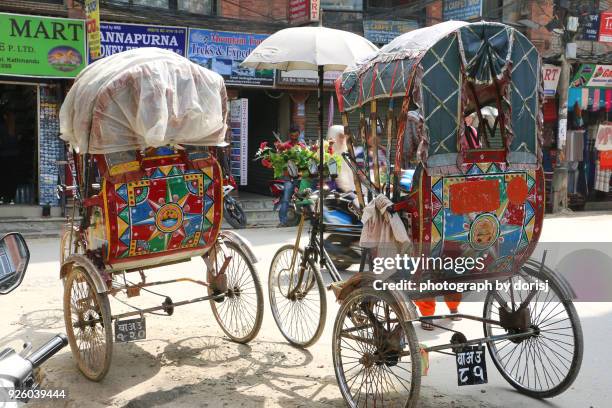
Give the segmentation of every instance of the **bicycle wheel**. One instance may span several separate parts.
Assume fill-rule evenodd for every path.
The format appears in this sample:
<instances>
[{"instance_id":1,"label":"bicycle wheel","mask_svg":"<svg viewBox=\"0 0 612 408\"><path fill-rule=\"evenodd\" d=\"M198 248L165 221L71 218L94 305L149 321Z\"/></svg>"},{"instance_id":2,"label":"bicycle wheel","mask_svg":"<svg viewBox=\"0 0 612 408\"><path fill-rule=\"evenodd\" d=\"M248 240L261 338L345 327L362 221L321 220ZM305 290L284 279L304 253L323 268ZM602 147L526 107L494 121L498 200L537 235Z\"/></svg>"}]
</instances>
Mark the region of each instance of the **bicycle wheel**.
<instances>
[{"instance_id":1,"label":"bicycle wheel","mask_svg":"<svg viewBox=\"0 0 612 408\"><path fill-rule=\"evenodd\" d=\"M321 335L324 328L326 315L326 302L325 289L319 269L311 259L307 260L303 279L300 287L296 291L290 290L297 287L299 270L304 254L303 249L298 249L294 269L294 275L291 282L290 270L291 262L294 251L294 245L290 244L282 247L275 254L270 267L268 280L269 298L273 316L276 323L281 332L288 342L299 347L307 347L315 343Z\"/></svg>"},{"instance_id":2,"label":"bicycle wheel","mask_svg":"<svg viewBox=\"0 0 612 408\"><path fill-rule=\"evenodd\" d=\"M489 343L489 352L494 364L505 379L520 392L535 398L547 398L555 396L563 392L573 383L580 369L583 352L583 338L580 322L571 300L564 299L558 280L552 271L545 268L542 272L537 268L525 265L520 273L508 279L513 284L526 275L533 283L542 283L548 280L549 288L547 292L539 291L528 304L531 326L536 332L529 337L509 340L502 340ZM495 298L494 293L490 292L486 296L483 314L485 318L499 320L499 300ZM512 289L510 293L497 293L510 306L516 308L527 298L529 291ZM483 323L485 336L500 335L519 331L507 330L501 327Z\"/></svg>"},{"instance_id":3,"label":"bicycle wheel","mask_svg":"<svg viewBox=\"0 0 612 408\"><path fill-rule=\"evenodd\" d=\"M421 363L420 352L415 331L412 324L406 322L401 308L390 293L371 289L358 289L351 293L344 301L337 315L334 325L332 343L332 353L336 377L343 397L348 406L353 407L415 407L419 398L421 378Z\"/></svg>"},{"instance_id":4,"label":"bicycle wheel","mask_svg":"<svg viewBox=\"0 0 612 408\"><path fill-rule=\"evenodd\" d=\"M227 290L224 297L221 301L215 300L209 300L215 318L223 331L231 340L241 343L246 343L254 339L261 327L263 316L263 293L258 275L254 266L239 246L230 241L225 241L226 253L231 259L225 271L227 279ZM216 249L216 265L222 265L225 259L223 253L220 249ZM212 289L209 285L209 295L213 295Z\"/></svg>"},{"instance_id":5,"label":"bicycle wheel","mask_svg":"<svg viewBox=\"0 0 612 408\"><path fill-rule=\"evenodd\" d=\"M66 278L63 301L66 330L70 346L78 367L84 376L93 381L101 381L108 372L112 358L113 338L109 300L106 293L98 294L88 273L98 273L76 264Z\"/></svg>"}]
</instances>

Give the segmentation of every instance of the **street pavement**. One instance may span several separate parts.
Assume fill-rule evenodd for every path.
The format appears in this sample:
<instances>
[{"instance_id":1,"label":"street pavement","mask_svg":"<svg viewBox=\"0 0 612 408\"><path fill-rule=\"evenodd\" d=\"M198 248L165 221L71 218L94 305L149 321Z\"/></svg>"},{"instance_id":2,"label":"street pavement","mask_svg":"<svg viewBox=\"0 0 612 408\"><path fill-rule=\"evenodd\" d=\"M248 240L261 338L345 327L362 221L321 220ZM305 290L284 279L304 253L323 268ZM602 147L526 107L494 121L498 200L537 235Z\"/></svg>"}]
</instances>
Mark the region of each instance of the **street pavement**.
<instances>
[{"instance_id":1,"label":"street pavement","mask_svg":"<svg viewBox=\"0 0 612 408\"><path fill-rule=\"evenodd\" d=\"M325 330L318 343L304 351L288 345L276 327L269 309L267 294L267 278L269 265L276 249L294 239L295 229L250 229L240 233L250 240L259 259L257 266L263 284L266 304L263 326L257 338L248 345L239 345L226 340L218 327L208 304L202 303L178 307L172 317L147 316L147 339L140 342L115 345L112 366L106 378L100 383L88 382L76 369L68 347L45 364L45 388L62 388L68 390L68 400L32 402L31 407L105 407L109 406L130 407L340 407L345 406L336 384L331 355L331 330L337 309L333 296L328 292L328 314ZM610 407L612 399L612 303L582 303L576 305L584 334L584 357L581 371L572 387L560 396L546 401L533 400L516 392L501 376L487 355L489 385L457 387L455 360L451 356L431 354L429 375L422 380L421 407ZM0 344L18 347L25 340L39 346L55 333L64 331L62 304L62 285L59 279L58 239L28 240L32 256L28 273L21 287L9 295L0 297ZM546 218L541 241L612 241L612 214ZM202 277L203 261L195 259L190 262L156 269L147 274L149 281L185 276ZM198 295L201 288L181 283L154 289L169 294L174 301ZM428 345L449 342L450 333L440 330L429 333L417 328L418 341ZM468 338L483 335L480 323L452 322L452 327L464 331ZM153 295L145 294L134 301L137 305L155 305L164 300ZM461 304L461 312L481 315L482 305L476 303ZM111 300L113 312L127 310L121 303ZM437 311L444 311L443 302Z\"/></svg>"}]
</instances>

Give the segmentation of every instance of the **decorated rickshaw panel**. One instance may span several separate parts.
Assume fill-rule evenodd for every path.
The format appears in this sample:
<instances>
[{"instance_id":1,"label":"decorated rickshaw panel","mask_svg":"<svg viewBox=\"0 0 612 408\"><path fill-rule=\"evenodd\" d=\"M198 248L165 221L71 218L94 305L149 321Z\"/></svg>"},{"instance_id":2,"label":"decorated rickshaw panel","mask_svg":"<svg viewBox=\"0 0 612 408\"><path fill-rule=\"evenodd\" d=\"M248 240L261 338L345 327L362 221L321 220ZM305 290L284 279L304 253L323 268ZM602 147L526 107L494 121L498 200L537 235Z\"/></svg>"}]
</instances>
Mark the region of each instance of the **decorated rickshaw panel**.
<instances>
[{"instance_id":1,"label":"decorated rickshaw panel","mask_svg":"<svg viewBox=\"0 0 612 408\"><path fill-rule=\"evenodd\" d=\"M220 169L214 159L210 159L210 164L200 169L190 169L183 163L154 167L146 170L146 176L139 180L113 184L109 183L104 187L108 209L108 226L107 230L110 235L108 257L112 265L114 259L119 262L126 259L155 257L183 250L205 249L211 246L217 236L221 222L222 191Z\"/></svg>"},{"instance_id":2,"label":"decorated rickshaw panel","mask_svg":"<svg viewBox=\"0 0 612 408\"><path fill-rule=\"evenodd\" d=\"M482 257L488 271L506 272L521 259L530 254L539 236L542 220L543 189L536 170L509 172L502 172L497 165L492 163L479 163L471 165L465 175L449 176L432 176L429 192L431 215L427 237L431 255L443 257Z\"/></svg>"}]
</instances>

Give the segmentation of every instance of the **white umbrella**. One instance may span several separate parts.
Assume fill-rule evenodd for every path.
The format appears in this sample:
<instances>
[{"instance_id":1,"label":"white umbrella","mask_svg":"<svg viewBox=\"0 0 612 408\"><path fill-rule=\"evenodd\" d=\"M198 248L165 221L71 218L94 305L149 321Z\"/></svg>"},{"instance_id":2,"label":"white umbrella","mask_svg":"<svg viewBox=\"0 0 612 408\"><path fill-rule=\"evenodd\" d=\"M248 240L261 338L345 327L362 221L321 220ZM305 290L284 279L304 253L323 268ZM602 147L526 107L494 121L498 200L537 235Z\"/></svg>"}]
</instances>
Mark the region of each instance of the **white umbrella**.
<instances>
[{"instance_id":1,"label":"white umbrella","mask_svg":"<svg viewBox=\"0 0 612 408\"><path fill-rule=\"evenodd\" d=\"M323 146L323 118L322 111L323 79L324 71L340 71L378 50L376 46L366 39L354 33L319 26L317 27L294 27L281 30L271 35L256 47L241 65L246 67L259 69L300 70L309 70L318 71L318 101L320 162L319 166L320 198L320 222L322 222L323 206L322 188L323 184L323 163L324 159ZM320 244L323 245L322 232L321 228Z\"/></svg>"}]
</instances>

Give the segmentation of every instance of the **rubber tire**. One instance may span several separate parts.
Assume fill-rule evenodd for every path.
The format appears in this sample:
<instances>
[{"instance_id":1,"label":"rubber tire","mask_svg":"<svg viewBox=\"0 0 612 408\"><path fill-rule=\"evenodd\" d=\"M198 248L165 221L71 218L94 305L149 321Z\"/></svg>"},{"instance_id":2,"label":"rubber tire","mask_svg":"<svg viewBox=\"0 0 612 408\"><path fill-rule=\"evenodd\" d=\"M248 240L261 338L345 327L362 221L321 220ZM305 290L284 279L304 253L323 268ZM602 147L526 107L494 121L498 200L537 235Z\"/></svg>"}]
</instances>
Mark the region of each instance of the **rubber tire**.
<instances>
[{"instance_id":1,"label":"rubber tire","mask_svg":"<svg viewBox=\"0 0 612 408\"><path fill-rule=\"evenodd\" d=\"M293 339L282 330L277 308L275 307L276 303L273 294L273 289L274 281L272 272L272 268L275 264L276 258L284 251L294 251L294 244L288 244L281 247L275 254L270 265L270 269L268 277L268 286L269 300L272 314L276 324L284 338L295 347L306 348L317 342L324 330L327 311L327 308L325 286L319 269L315 262L308 261L310 268L313 268L313 274L314 274L320 301L321 308L319 318L319 323L313 337L307 341L299 342ZM304 251L300 248L298 250L304 257Z\"/></svg>"},{"instance_id":2,"label":"rubber tire","mask_svg":"<svg viewBox=\"0 0 612 408\"><path fill-rule=\"evenodd\" d=\"M106 375L110 367L112 359L113 343L114 341L109 299L106 293L100 294L95 291L95 287L86 268L75 265L65 279L63 300L64 316L66 331L72 353L80 372L88 379L95 382L101 381ZM71 295L72 283L76 277L77 270L81 270L90 290L95 296L100 308L100 312L105 330L105 343L106 347L105 354L105 359L102 370L97 373L89 371L85 366L77 348L75 334L72 326L71 305Z\"/></svg>"},{"instance_id":3,"label":"rubber tire","mask_svg":"<svg viewBox=\"0 0 612 408\"><path fill-rule=\"evenodd\" d=\"M394 310L397 316L401 316L401 309L397 304L396 300L388 291L380 291L369 288L357 289L352 292L344 299L336 317L333 329L332 340L332 354L334 370L339 388L345 402L350 407L355 407L347 395L344 372L340 373L341 368L339 358L340 355L338 350L341 340L339 333L342 328L347 311L354 298L362 296L370 296L380 298L393 307L395 305ZM412 324L403 321L404 331L406 335L406 342L411 353L411 357L417 357L411 360L412 366L411 390L409 398L404 407L405 408L413 408L418 407L421 382L421 361L420 348L415 330ZM407 315L403 318L409 318Z\"/></svg>"},{"instance_id":4,"label":"rubber tire","mask_svg":"<svg viewBox=\"0 0 612 408\"><path fill-rule=\"evenodd\" d=\"M564 378L562 382L555 387L549 390L540 392L528 389L519 384L506 373L494 354L493 348L488 345L489 354L495 366L506 381L521 393L537 399L550 398L561 394L571 386L579 372L582 363L584 343L580 320L571 299L562 301L571 323L574 336L575 348L574 355L568 375ZM542 281L548 280L550 289L555 292L559 299L563 299L563 292L560 284L553 271L545 268L548 272L543 273L528 267L523 267L527 274L536 278ZM483 316L487 318L487 309L493 297L489 291L485 299L483 310ZM484 336L488 336L487 325L483 323Z\"/></svg>"},{"instance_id":5,"label":"rubber tire","mask_svg":"<svg viewBox=\"0 0 612 408\"><path fill-rule=\"evenodd\" d=\"M245 344L251 341L257 336L262 324L264 309L263 292L257 271L247 255L242 250L238 245L230 241L225 241L225 246L232 249L234 252L239 254L248 267L255 286L257 300L255 324L251 332L245 336L240 338L233 335L228 331L222 322L218 313L217 307L222 304L213 299L209 301L215 318L223 332L234 342ZM212 291L209 285L209 295L212 295Z\"/></svg>"},{"instance_id":6,"label":"rubber tire","mask_svg":"<svg viewBox=\"0 0 612 408\"><path fill-rule=\"evenodd\" d=\"M227 195L224 199L224 210L223 215L225 220L235 229L244 229L247 224L247 219L246 214L238 202L232 197L227 197ZM233 200L234 211L230 210L227 208L229 204L228 200ZM235 212L236 217L233 217Z\"/></svg>"}]
</instances>

